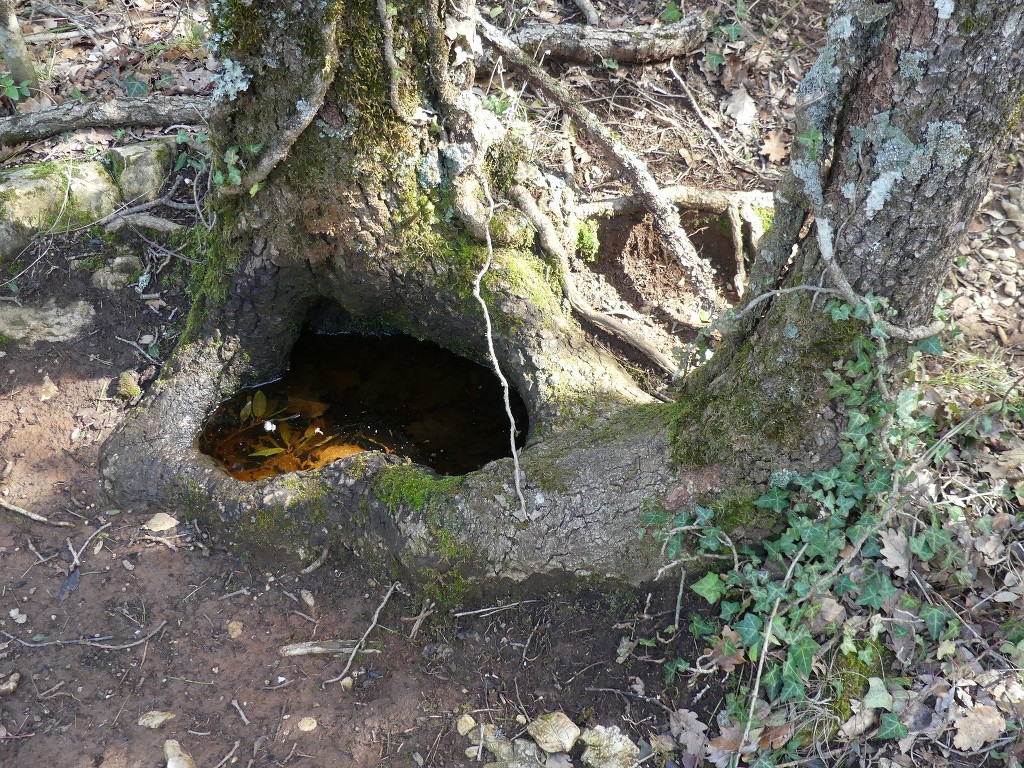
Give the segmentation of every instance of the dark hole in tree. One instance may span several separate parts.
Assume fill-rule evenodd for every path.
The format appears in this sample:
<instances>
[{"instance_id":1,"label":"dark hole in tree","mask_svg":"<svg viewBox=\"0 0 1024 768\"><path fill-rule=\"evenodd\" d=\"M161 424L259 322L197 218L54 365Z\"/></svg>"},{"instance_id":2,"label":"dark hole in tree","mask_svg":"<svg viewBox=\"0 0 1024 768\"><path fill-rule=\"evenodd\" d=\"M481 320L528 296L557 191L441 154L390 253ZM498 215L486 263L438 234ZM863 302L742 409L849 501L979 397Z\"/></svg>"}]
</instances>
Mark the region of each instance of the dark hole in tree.
<instances>
[{"instance_id":1,"label":"dark hole in tree","mask_svg":"<svg viewBox=\"0 0 1024 768\"><path fill-rule=\"evenodd\" d=\"M350 333L335 335L303 335L292 350L289 370L280 380L241 391L222 403L208 420L199 441L199 449L217 460L234 478L256 480L287 472L312 469L366 450L380 450L405 456L444 475L463 474L510 454L509 427L500 383L492 370L428 342L401 335L367 336ZM514 388L509 395L517 426L517 446L523 446L528 428L527 408Z\"/></svg>"}]
</instances>

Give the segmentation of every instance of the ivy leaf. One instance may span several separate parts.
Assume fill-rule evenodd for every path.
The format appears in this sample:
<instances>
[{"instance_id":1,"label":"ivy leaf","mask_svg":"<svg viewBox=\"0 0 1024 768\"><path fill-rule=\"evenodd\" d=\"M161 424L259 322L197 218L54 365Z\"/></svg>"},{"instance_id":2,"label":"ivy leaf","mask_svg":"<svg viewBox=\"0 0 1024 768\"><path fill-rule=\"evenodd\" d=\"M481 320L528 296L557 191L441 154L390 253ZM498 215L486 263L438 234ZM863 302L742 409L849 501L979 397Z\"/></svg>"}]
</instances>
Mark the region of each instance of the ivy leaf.
<instances>
[{"instance_id":1,"label":"ivy leaf","mask_svg":"<svg viewBox=\"0 0 1024 768\"><path fill-rule=\"evenodd\" d=\"M921 607L919 615L928 630L929 634L934 641L940 639L950 617L945 610L939 607L928 604Z\"/></svg>"},{"instance_id":2,"label":"ivy leaf","mask_svg":"<svg viewBox=\"0 0 1024 768\"><path fill-rule=\"evenodd\" d=\"M146 95L149 91L148 85L130 74L124 78L124 89L127 96L132 97L140 97Z\"/></svg>"},{"instance_id":3,"label":"ivy leaf","mask_svg":"<svg viewBox=\"0 0 1024 768\"><path fill-rule=\"evenodd\" d=\"M680 21L682 18L682 14L675 0L669 0L663 12L660 17L663 22L670 23Z\"/></svg>"},{"instance_id":4,"label":"ivy leaf","mask_svg":"<svg viewBox=\"0 0 1024 768\"><path fill-rule=\"evenodd\" d=\"M733 625L733 629L738 633L744 645L749 648L761 643L763 620L759 617L752 613L747 613L740 622Z\"/></svg>"},{"instance_id":5,"label":"ivy leaf","mask_svg":"<svg viewBox=\"0 0 1024 768\"><path fill-rule=\"evenodd\" d=\"M775 699L779 694L782 681L782 669L779 664L767 663L768 670L762 679L762 685L766 693L769 700Z\"/></svg>"},{"instance_id":6,"label":"ivy leaf","mask_svg":"<svg viewBox=\"0 0 1024 768\"><path fill-rule=\"evenodd\" d=\"M912 346L911 349L927 355L939 356L943 353L943 349L940 337L936 335L919 341Z\"/></svg>"},{"instance_id":7,"label":"ivy leaf","mask_svg":"<svg viewBox=\"0 0 1024 768\"><path fill-rule=\"evenodd\" d=\"M698 614L696 614L691 618L690 631L694 638L698 640L705 637L719 634L719 626L717 623L708 621Z\"/></svg>"},{"instance_id":8,"label":"ivy leaf","mask_svg":"<svg viewBox=\"0 0 1024 768\"><path fill-rule=\"evenodd\" d=\"M717 574L709 572L700 580L691 586L691 589L699 595L705 598L709 603L714 604L722 597L726 590L726 586L720 576Z\"/></svg>"},{"instance_id":9,"label":"ivy leaf","mask_svg":"<svg viewBox=\"0 0 1024 768\"><path fill-rule=\"evenodd\" d=\"M790 700L800 701L806 698L806 687L800 675L792 666L788 658L782 669L782 685L779 697L779 701L783 703Z\"/></svg>"},{"instance_id":10,"label":"ivy leaf","mask_svg":"<svg viewBox=\"0 0 1024 768\"><path fill-rule=\"evenodd\" d=\"M777 487L773 487L754 502L756 507L771 509L777 512L783 511L787 507L789 496L789 491Z\"/></svg>"},{"instance_id":11,"label":"ivy leaf","mask_svg":"<svg viewBox=\"0 0 1024 768\"><path fill-rule=\"evenodd\" d=\"M870 607L876 610L880 610L886 599L891 596L899 594L899 590L893 586L887 575L878 570L874 570L869 573L861 584L861 594L857 601L858 604Z\"/></svg>"},{"instance_id":12,"label":"ivy leaf","mask_svg":"<svg viewBox=\"0 0 1024 768\"><path fill-rule=\"evenodd\" d=\"M809 676L812 669L814 657L821 646L811 636L809 631L805 626L801 626L794 634L791 640L787 658L787 662L791 664L795 670L805 677Z\"/></svg>"},{"instance_id":13,"label":"ivy leaf","mask_svg":"<svg viewBox=\"0 0 1024 768\"><path fill-rule=\"evenodd\" d=\"M907 727L901 723L897 715L890 713L882 713L881 718L881 723L875 738L896 740L901 739L907 736L909 732Z\"/></svg>"}]
</instances>

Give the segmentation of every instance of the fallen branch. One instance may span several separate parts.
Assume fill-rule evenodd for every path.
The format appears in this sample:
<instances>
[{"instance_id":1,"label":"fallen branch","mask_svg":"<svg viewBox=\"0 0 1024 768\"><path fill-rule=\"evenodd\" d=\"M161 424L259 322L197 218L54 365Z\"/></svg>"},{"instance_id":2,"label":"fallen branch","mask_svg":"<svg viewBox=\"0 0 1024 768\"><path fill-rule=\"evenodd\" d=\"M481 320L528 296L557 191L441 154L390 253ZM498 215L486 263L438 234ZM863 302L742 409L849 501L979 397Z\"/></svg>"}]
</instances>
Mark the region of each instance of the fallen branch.
<instances>
[{"instance_id":1,"label":"fallen branch","mask_svg":"<svg viewBox=\"0 0 1024 768\"><path fill-rule=\"evenodd\" d=\"M584 15L587 25L596 26L601 22L597 11L590 0L573 0L579 9Z\"/></svg>"},{"instance_id":2,"label":"fallen branch","mask_svg":"<svg viewBox=\"0 0 1024 768\"><path fill-rule=\"evenodd\" d=\"M328 684L340 681L346 676L352 665L356 656L372 630L376 627L379 616L385 606L400 583L396 581L391 586L382 601L377 608L373 616L370 624L354 648L353 648L345 667L342 672L338 675L325 681L322 687Z\"/></svg>"},{"instance_id":3,"label":"fallen branch","mask_svg":"<svg viewBox=\"0 0 1024 768\"><path fill-rule=\"evenodd\" d=\"M143 98L114 98L108 101L81 102L72 101L37 111L0 119L0 146L8 146L27 141L41 140L61 133L87 128L160 127L177 124L193 124L205 122L211 112L212 100L204 96L151 96Z\"/></svg>"},{"instance_id":4,"label":"fallen branch","mask_svg":"<svg viewBox=\"0 0 1024 768\"><path fill-rule=\"evenodd\" d=\"M145 643L162 630L168 623L165 619L158 626L145 636L137 640L128 643L113 645L103 643L96 639L89 640L85 639L55 640L36 642L25 641L5 631L0 631L3 635L25 647L38 648L51 646L76 645L88 646L108 650L125 650ZM110 638L105 636L103 640Z\"/></svg>"},{"instance_id":5,"label":"fallen branch","mask_svg":"<svg viewBox=\"0 0 1024 768\"><path fill-rule=\"evenodd\" d=\"M145 26L163 23L168 20L163 17L153 17L127 23L122 22L93 29L89 29L86 22L69 17L69 21L77 27L77 31L54 33L36 33L25 36L25 42L36 44L65 40L72 40L87 37L98 43L97 36L136 26Z\"/></svg>"},{"instance_id":6,"label":"fallen branch","mask_svg":"<svg viewBox=\"0 0 1024 768\"><path fill-rule=\"evenodd\" d=\"M670 201L686 209L719 214L726 213L731 206L735 205L741 208L746 204L754 208L774 210L773 193L756 191L727 191L711 190L685 185L664 187L660 193ZM578 215L582 218L600 217L606 218L635 213L646 209L644 199L637 194L613 199L589 202L578 206Z\"/></svg>"},{"instance_id":7,"label":"fallen branch","mask_svg":"<svg viewBox=\"0 0 1024 768\"><path fill-rule=\"evenodd\" d=\"M702 12L693 12L680 21L658 27L627 28L614 30L585 25L567 24L529 24L517 31L511 38L521 49L534 54L543 54L545 58L587 63L593 63L608 59L621 63L642 64L668 60L677 56L686 56L701 48L709 33L710 25Z\"/></svg>"},{"instance_id":8,"label":"fallen branch","mask_svg":"<svg viewBox=\"0 0 1024 768\"><path fill-rule=\"evenodd\" d=\"M326 655L349 654L358 647L354 641L338 640L323 640L296 643L284 646L279 649L279 655L286 657L290 657L310 655ZM357 649L364 653L380 653L375 649Z\"/></svg>"},{"instance_id":9,"label":"fallen branch","mask_svg":"<svg viewBox=\"0 0 1024 768\"><path fill-rule=\"evenodd\" d=\"M615 318L594 309L578 292L572 280L568 255L558 236L550 219L541 211L526 188L517 185L509 190L509 195L537 231L541 247L558 262L558 275L563 293L573 310L586 321L615 336L638 351L657 367L673 377L678 371L678 364L660 350L637 336L626 326Z\"/></svg>"},{"instance_id":10,"label":"fallen branch","mask_svg":"<svg viewBox=\"0 0 1024 768\"><path fill-rule=\"evenodd\" d=\"M18 506L10 503L0 498L0 506L9 511L23 516L31 520L59 527L72 527L72 523L64 521L52 521L45 517L29 511Z\"/></svg>"},{"instance_id":11,"label":"fallen branch","mask_svg":"<svg viewBox=\"0 0 1024 768\"><path fill-rule=\"evenodd\" d=\"M705 310L717 313L724 303L715 286L714 270L708 261L700 257L686 233L680 226L676 209L662 194L658 184L641 158L615 138L613 134L560 83L545 72L502 32L475 13L474 18L482 33L505 59L545 95L557 103L587 134L604 152L610 161L620 170L644 201L666 248L687 272L692 292L701 302Z\"/></svg>"},{"instance_id":12,"label":"fallen branch","mask_svg":"<svg viewBox=\"0 0 1024 768\"><path fill-rule=\"evenodd\" d=\"M266 179L278 164L284 160L297 140L314 119L324 104L327 92L333 82L339 60L337 40L333 23L328 22L323 28L322 37L327 49L324 55L324 63L321 71L313 75L309 93L296 101L296 113L287 122L274 143L265 148L254 170L246 175L238 186L220 188L220 194L225 197L232 197L244 192L252 194L255 187Z\"/></svg>"}]
</instances>

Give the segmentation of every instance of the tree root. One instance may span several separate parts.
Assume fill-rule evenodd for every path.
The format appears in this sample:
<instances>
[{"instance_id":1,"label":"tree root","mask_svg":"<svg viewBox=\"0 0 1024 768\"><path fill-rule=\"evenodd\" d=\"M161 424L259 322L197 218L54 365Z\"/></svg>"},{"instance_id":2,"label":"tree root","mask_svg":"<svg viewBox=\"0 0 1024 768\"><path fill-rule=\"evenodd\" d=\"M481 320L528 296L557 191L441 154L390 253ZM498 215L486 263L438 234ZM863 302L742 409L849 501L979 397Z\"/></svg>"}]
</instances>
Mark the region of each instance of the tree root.
<instances>
[{"instance_id":1,"label":"tree root","mask_svg":"<svg viewBox=\"0 0 1024 768\"><path fill-rule=\"evenodd\" d=\"M599 15L592 3L588 0L574 0L574 2L578 8L584 15L587 25L596 26L600 23Z\"/></svg>"},{"instance_id":2,"label":"tree root","mask_svg":"<svg viewBox=\"0 0 1024 768\"><path fill-rule=\"evenodd\" d=\"M238 186L220 188L219 194L225 197L234 197L244 192L251 194L254 187L264 181L279 163L286 158L291 148L305 130L313 121L325 102L327 92L333 82L339 59L337 40L333 23L327 23L322 30L322 36L327 49L324 55L324 64L322 70L313 76L308 98L299 99L296 114L288 120L279 134L275 143L265 148L255 168L243 178Z\"/></svg>"},{"instance_id":3,"label":"tree root","mask_svg":"<svg viewBox=\"0 0 1024 768\"><path fill-rule=\"evenodd\" d=\"M205 122L211 112L212 100L205 96L149 96L145 98L115 98L108 101L80 102L72 101L37 111L0 119L0 146L8 146L27 141L36 141L66 132L85 128L160 127L179 123L192 124Z\"/></svg>"},{"instance_id":4,"label":"tree root","mask_svg":"<svg viewBox=\"0 0 1024 768\"><path fill-rule=\"evenodd\" d=\"M599 62L603 59L612 59L619 63L642 64L667 60L677 56L690 55L701 47L708 36L710 25L702 12L694 12L677 22L654 28L604 29L586 25L566 24L530 24L515 33L511 38L520 48L531 53L542 53L548 58L585 63Z\"/></svg>"},{"instance_id":5,"label":"tree root","mask_svg":"<svg viewBox=\"0 0 1024 768\"><path fill-rule=\"evenodd\" d=\"M741 297L747 285L746 266L748 245L751 251L756 251L764 232L764 225L756 209L774 210L772 193L762 192L734 192L710 190L687 186L675 186L662 189L662 196L686 209L728 215L733 245L736 273L734 286ZM637 195L593 202L579 206L578 213L582 218L600 217L604 218L632 214L645 210L644 201ZM744 239L744 229L749 233L749 244Z\"/></svg>"},{"instance_id":6,"label":"tree root","mask_svg":"<svg viewBox=\"0 0 1024 768\"><path fill-rule=\"evenodd\" d=\"M678 371L678 365L668 356L652 345L637 336L620 321L591 307L579 293L572 280L568 255L549 217L540 210L530 193L518 184L509 190L509 196L537 231L541 247L558 262L558 276L564 294L572 309L587 322L620 339L636 350L662 371L674 377Z\"/></svg>"},{"instance_id":7,"label":"tree root","mask_svg":"<svg viewBox=\"0 0 1024 768\"><path fill-rule=\"evenodd\" d=\"M714 270L708 261L701 258L687 235L680 225L676 209L662 194L658 184L642 159L615 138L613 134L560 83L545 72L502 32L476 14L475 20L482 33L510 65L514 66L530 82L565 111L605 153L610 162L620 170L637 192L649 212L666 248L687 272L691 291L707 311L716 313L725 305L715 285Z\"/></svg>"}]
</instances>

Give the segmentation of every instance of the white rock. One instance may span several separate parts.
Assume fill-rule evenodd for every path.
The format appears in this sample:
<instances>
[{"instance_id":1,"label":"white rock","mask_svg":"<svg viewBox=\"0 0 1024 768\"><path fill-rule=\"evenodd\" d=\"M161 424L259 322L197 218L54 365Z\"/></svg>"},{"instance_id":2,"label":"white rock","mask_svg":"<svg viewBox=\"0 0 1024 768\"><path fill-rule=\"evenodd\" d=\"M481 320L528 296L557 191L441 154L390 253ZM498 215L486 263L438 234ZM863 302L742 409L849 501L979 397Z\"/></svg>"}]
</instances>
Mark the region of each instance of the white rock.
<instances>
[{"instance_id":1,"label":"white rock","mask_svg":"<svg viewBox=\"0 0 1024 768\"><path fill-rule=\"evenodd\" d=\"M77 338L92 321L96 313L93 306L83 301L77 301L67 306L57 306L50 302L42 308L35 308L0 302L0 332L12 339L29 344L40 342L65 342Z\"/></svg>"},{"instance_id":2,"label":"white rock","mask_svg":"<svg viewBox=\"0 0 1024 768\"><path fill-rule=\"evenodd\" d=\"M183 750L178 741L174 740L166 740L164 744L164 753L166 761L166 768L197 768L196 764L189 754Z\"/></svg>"},{"instance_id":3,"label":"white rock","mask_svg":"<svg viewBox=\"0 0 1024 768\"><path fill-rule=\"evenodd\" d=\"M140 726L153 729L159 728L162 725L175 717L175 714L170 712L157 710L153 710L143 714L137 721Z\"/></svg>"},{"instance_id":4,"label":"white rock","mask_svg":"<svg viewBox=\"0 0 1024 768\"><path fill-rule=\"evenodd\" d=\"M467 714L463 714L456 722L456 728L459 734L464 737L468 735L477 725L477 724L474 718Z\"/></svg>"}]
</instances>

